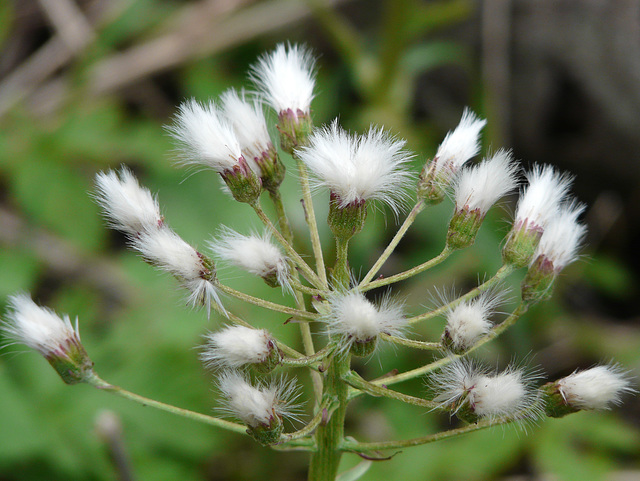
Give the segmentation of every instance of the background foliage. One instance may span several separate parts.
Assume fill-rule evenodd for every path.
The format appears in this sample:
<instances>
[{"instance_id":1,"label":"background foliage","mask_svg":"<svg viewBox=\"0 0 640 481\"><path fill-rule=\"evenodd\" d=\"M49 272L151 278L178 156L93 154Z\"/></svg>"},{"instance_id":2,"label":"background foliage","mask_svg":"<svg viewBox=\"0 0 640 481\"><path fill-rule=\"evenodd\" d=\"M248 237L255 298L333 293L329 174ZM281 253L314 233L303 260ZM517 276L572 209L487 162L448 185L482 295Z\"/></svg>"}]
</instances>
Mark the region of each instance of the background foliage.
<instances>
[{"instance_id":1,"label":"background foliage","mask_svg":"<svg viewBox=\"0 0 640 481\"><path fill-rule=\"evenodd\" d=\"M229 87L246 85L246 70L259 54L283 40L308 43L319 55L317 97L312 107L317 125L339 115L345 127L362 130L373 121L408 139L418 171L467 104L490 119L486 146L511 146L526 165L548 161L545 151L530 154L504 113L511 97L500 98L500 42L483 30L502 13L496 2L402 0L384 2L307 0L165 2L160 0L101 1L35 0L0 4L0 305L15 291L30 291L39 302L79 317L83 341L103 378L140 394L197 411L209 412L216 404L210 378L197 359L201 335L221 322L183 307L183 296L171 279L156 272L127 250L122 236L106 229L90 194L96 172L126 163L159 198L168 222L188 241L202 247L221 224L243 231L258 227L249 208L229 200L212 171L190 174L173 166L172 145L162 129L184 97L213 98ZM0 480L118 480L96 420L104 408L116 412L136 480L303 479L306 454L273 452L243 438L137 406L81 386L65 387L40 357L14 345L0 357ZM635 373L640 365L637 299L638 260L631 248L635 232L625 204L631 201L625 184L603 184L586 171L576 179L577 194L591 205L587 216L592 232L585 259L563 272L553 301L532 310L504 339L479 353L490 362L505 365L513 358L540 366L553 378L613 357ZM522 476L533 480L552 474L563 480L613 479L613 473L638 470L640 441L638 400L628 399L623 409L605 413L581 413L528 428L528 436L511 428L498 428L400 453L390 461L375 463L365 479L493 479ZM401 286L409 306L432 305L438 288L463 290L500 267L500 243L508 228L504 212L492 212L474 247L458 254L432 273ZM348 430L360 439L406 438L440 430L455 421L389 400L362 397L350 407ZM450 203L424 212L385 268L385 272L397 272L437 254L443 244ZM394 216L376 211L351 247L355 270L367 269L394 232ZM382 348L373 358L356 366L368 378L425 364L424 353ZM296 331L272 313L238 303L236 312L295 344ZM223 281L256 295L275 295L265 285L230 268L219 272ZM304 233L294 177L284 185L295 227ZM442 319L415 329L417 335L435 339L441 334ZM562 132L577 114L569 109L566 122L548 126ZM424 387L418 381L402 388L419 395ZM319 219L326 215L326 199L318 194ZM517 69L509 85L515 99L519 88ZM345 457L344 468L356 464L356 457ZM576 165L579 149L564 165ZM322 232L326 247L332 245L327 231Z\"/></svg>"}]
</instances>

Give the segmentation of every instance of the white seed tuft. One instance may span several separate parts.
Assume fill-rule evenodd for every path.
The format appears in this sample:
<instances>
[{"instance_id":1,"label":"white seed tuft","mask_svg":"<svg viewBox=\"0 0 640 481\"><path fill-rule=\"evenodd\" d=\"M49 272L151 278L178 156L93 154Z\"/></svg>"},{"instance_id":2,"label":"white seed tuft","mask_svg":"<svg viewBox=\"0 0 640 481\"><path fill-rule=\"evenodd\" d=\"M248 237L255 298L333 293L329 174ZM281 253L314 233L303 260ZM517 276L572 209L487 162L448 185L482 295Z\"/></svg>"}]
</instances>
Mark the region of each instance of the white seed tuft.
<instances>
[{"instance_id":1,"label":"white seed tuft","mask_svg":"<svg viewBox=\"0 0 640 481\"><path fill-rule=\"evenodd\" d=\"M296 419L299 408L296 402L301 393L293 380L287 382L282 379L276 380L268 384L263 383L253 387L245 376L235 371L227 371L220 375L217 385L223 396L221 411L236 417L249 426L253 428L270 425L271 421L275 416Z\"/></svg>"},{"instance_id":2,"label":"white seed tuft","mask_svg":"<svg viewBox=\"0 0 640 481\"><path fill-rule=\"evenodd\" d=\"M355 342L364 342L375 338L382 333L397 336L401 335L406 322L401 304L391 301L389 297L384 297L379 306L373 305L362 293L355 291L344 293L339 293L329 299L330 310L325 319L329 333L341 336L343 344L348 347Z\"/></svg>"},{"instance_id":3,"label":"white seed tuft","mask_svg":"<svg viewBox=\"0 0 640 481\"><path fill-rule=\"evenodd\" d=\"M454 409L454 413L464 408L470 409L476 416L495 422L505 418L520 419L534 419L541 415L542 406L537 390L533 387L532 382L536 377L535 373L529 373L511 366L501 373L492 372L480 367L469 360L455 360L431 378L430 384L437 394L433 401L440 402L444 408Z\"/></svg>"},{"instance_id":4,"label":"white seed tuft","mask_svg":"<svg viewBox=\"0 0 640 481\"><path fill-rule=\"evenodd\" d=\"M473 346L475 342L490 331L492 326L490 318L493 313L496 306L501 303L504 297L504 293L497 294L493 291L487 291L478 297L472 300L461 303L454 307L449 309L446 316L447 322L444 334L450 338L454 350L459 351L463 351Z\"/></svg>"},{"instance_id":5,"label":"white seed tuft","mask_svg":"<svg viewBox=\"0 0 640 481\"><path fill-rule=\"evenodd\" d=\"M256 173L260 172L259 168L255 166L254 159L259 158L266 152L274 148L269 135L262 105L257 101L250 102L246 100L244 92L238 93L235 89L229 89L221 95L221 101L224 114L233 128L241 149L247 161Z\"/></svg>"},{"instance_id":6,"label":"white seed tuft","mask_svg":"<svg viewBox=\"0 0 640 481\"><path fill-rule=\"evenodd\" d=\"M526 173L528 184L520 195L515 216L515 225L526 224L529 229L544 229L552 218L558 214L560 207L566 200L572 181L572 177L566 174L561 174L555 171L553 167L549 165L542 166L536 165L532 171Z\"/></svg>"},{"instance_id":7,"label":"white seed tuft","mask_svg":"<svg viewBox=\"0 0 640 481\"><path fill-rule=\"evenodd\" d=\"M310 114L310 105L314 95L314 61L312 53L305 47L300 45L292 45L278 44L274 51L261 57L251 70L250 78L256 85L268 104L272 106L278 113L290 110L295 114L299 111L305 114Z\"/></svg>"},{"instance_id":8,"label":"white seed tuft","mask_svg":"<svg viewBox=\"0 0 640 481\"><path fill-rule=\"evenodd\" d=\"M206 366L210 368L238 368L250 364L258 364L266 361L270 353L275 348L275 342L269 332L263 329L254 329L242 326L229 326L219 331L207 333L206 338L206 343L200 357Z\"/></svg>"},{"instance_id":9,"label":"white seed tuft","mask_svg":"<svg viewBox=\"0 0 640 481\"><path fill-rule=\"evenodd\" d=\"M219 173L233 170L242 156L242 150L233 128L218 107L211 101L207 104L200 104L193 98L180 105L173 125L165 127L171 136L177 140L182 162L186 164L200 164L213 169Z\"/></svg>"},{"instance_id":10,"label":"white seed tuft","mask_svg":"<svg viewBox=\"0 0 640 481\"><path fill-rule=\"evenodd\" d=\"M510 152L501 149L490 158L473 167L463 169L455 180L454 187L454 194L457 210L467 209L471 211L479 211L480 215L484 215L494 203L502 197L516 188L518 167L513 160Z\"/></svg>"},{"instance_id":11,"label":"white seed tuft","mask_svg":"<svg viewBox=\"0 0 640 481\"><path fill-rule=\"evenodd\" d=\"M578 251L587 232L586 226L578 222L578 218L584 210L585 206L576 202L570 202L562 205L559 211L554 217L550 219L542 235L532 262L534 262L538 257L543 256L552 263L555 271L558 272L576 259Z\"/></svg>"},{"instance_id":12,"label":"white seed tuft","mask_svg":"<svg viewBox=\"0 0 640 481\"><path fill-rule=\"evenodd\" d=\"M472 112L466 108L459 124L454 130L449 132L443 141L440 145L434 158L431 167L434 171L436 179L438 179L446 185L450 183L460 169L468 160L477 155L480 149L480 132L486 123L486 120L480 119Z\"/></svg>"},{"instance_id":13,"label":"white seed tuft","mask_svg":"<svg viewBox=\"0 0 640 481\"><path fill-rule=\"evenodd\" d=\"M53 356L63 356L70 343L80 344L80 338L77 328L77 320L75 328L71 323L68 314L61 318L51 309L39 306L26 294L16 294L9 297L9 310L6 317L0 326L0 330L5 333L12 343L21 343L37 351L46 358Z\"/></svg>"},{"instance_id":14,"label":"white seed tuft","mask_svg":"<svg viewBox=\"0 0 640 481\"><path fill-rule=\"evenodd\" d=\"M209 242L209 246L218 257L250 273L264 278L275 275L280 285L286 290L290 289L289 276L289 267L287 258L270 240L270 236L267 231L261 236L254 235L246 236L224 227L219 237Z\"/></svg>"},{"instance_id":15,"label":"white seed tuft","mask_svg":"<svg viewBox=\"0 0 640 481\"><path fill-rule=\"evenodd\" d=\"M340 127L336 119L327 127L316 129L309 139L309 145L298 150L300 157L316 178L316 187L325 187L338 197L341 207L371 199L378 200L388 205L396 213L407 198L407 188L412 178L407 164L414 156L404 149L406 142L395 138L381 128L371 126L367 133L362 135L351 135Z\"/></svg>"},{"instance_id":16,"label":"white seed tuft","mask_svg":"<svg viewBox=\"0 0 640 481\"><path fill-rule=\"evenodd\" d=\"M157 228L162 222L162 218L156 197L152 195L148 189L141 187L132 172L123 165L118 174L114 171L102 172L98 173L95 180L96 190L94 197L101 207L110 227L121 231L132 237L141 231Z\"/></svg>"},{"instance_id":17,"label":"white seed tuft","mask_svg":"<svg viewBox=\"0 0 640 481\"><path fill-rule=\"evenodd\" d=\"M621 394L634 392L627 375L618 365L602 365L582 371L576 371L572 374L558 381L557 384L559 391L566 403L580 409L608 409L613 405L621 404Z\"/></svg>"}]
</instances>

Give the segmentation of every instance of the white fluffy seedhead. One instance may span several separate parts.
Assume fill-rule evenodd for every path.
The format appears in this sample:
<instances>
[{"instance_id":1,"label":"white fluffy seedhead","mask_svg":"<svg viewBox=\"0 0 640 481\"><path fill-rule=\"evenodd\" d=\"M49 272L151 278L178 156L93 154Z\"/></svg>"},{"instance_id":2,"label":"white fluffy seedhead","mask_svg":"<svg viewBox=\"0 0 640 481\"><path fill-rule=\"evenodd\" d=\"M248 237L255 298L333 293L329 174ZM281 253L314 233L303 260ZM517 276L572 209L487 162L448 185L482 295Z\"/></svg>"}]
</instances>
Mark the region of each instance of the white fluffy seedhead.
<instances>
[{"instance_id":1,"label":"white fluffy seedhead","mask_svg":"<svg viewBox=\"0 0 640 481\"><path fill-rule=\"evenodd\" d=\"M310 105L314 95L315 76L314 71L314 59L312 53L305 46L278 44L274 51L261 57L255 65L251 67L250 77L266 101L270 105L279 113L291 110L294 114L299 111L305 114L310 114Z\"/></svg>"},{"instance_id":2,"label":"white fluffy seedhead","mask_svg":"<svg viewBox=\"0 0 640 481\"><path fill-rule=\"evenodd\" d=\"M207 104L200 104L193 98L180 105L173 125L166 127L169 134L177 140L182 162L186 164L199 164L211 168L219 173L233 170L242 156L242 150L232 126L217 106L211 101Z\"/></svg>"},{"instance_id":3,"label":"white fluffy seedhead","mask_svg":"<svg viewBox=\"0 0 640 481\"><path fill-rule=\"evenodd\" d=\"M343 346L347 347L356 342L365 342L376 338L383 333L395 336L400 336L406 324L406 319L403 313L402 305L393 301L388 297L384 297L378 307L367 299L363 294L357 291L350 291L346 293L337 293L329 300L330 310L324 320L327 324L327 329L330 335L337 335L341 337Z\"/></svg>"},{"instance_id":4,"label":"white fluffy seedhead","mask_svg":"<svg viewBox=\"0 0 640 481\"><path fill-rule=\"evenodd\" d=\"M213 265L209 266L205 264L205 258L193 247L167 226L163 225L160 229L144 232L132 239L132 247L139 252L147 262L169 273L178 279L190 293L188 303L193 306L203 305L209 312L211 299L225 312L212 279L214 278Z\"/></svg>"},{"instance_id":5,"label":"white fluffy seedhead","mask_svg":"<svg viewBox=\"0 0 640 481\"><path fill-rule=\"evenodd\" d=\"M77 328L77 320L75 328L67 315L61 318L51 309L39 306L26 294L17 294L9 297L9 310L0 327L1 331L14 343L21 343L37 351L46 358L64 355L70 344L80 344L80 337Z\"/></svg>"},{"instance_id":6,"label":"white fluffy seedhead","mask_svg":"<svg viewBox=\"0 0 640 481\"><path fill-rule=\"evenodd\" d=\"M446 315L447 322L444 336L447 337L454 351L465 351L474 345L474 343L491 330L492 324L490 319L495 309L504 300L504 293L499 293L495 291L487 291L474 299L461 303L454 307L449 309Z\"/></svg>"},{"instance_id":7,"label":"white fluffy seedhead","mask_svg":"<svg viewBox=\"0 0 640 481\"><path fill-rule=\"evenodd\" d=\"M565 202L573 179L570 175L558 173L551 165L536 165L531 171L526 173L528 184L524 189L519 199L516 212L515 225L527 224L529 229L544 229L552 218L557 215L563 202Z\"/></svg>"},{"instance_id":8,"label":"white fluffy seedhead","mask_svg":"<svg viewBox=\"0 0 640 481\"><path fill-rule=\"evenodd\" d=\"M262 236L253 235L245 236L225 227L218 237L209 243L209 247L219 258L232 264L252 274L265 278L275 275L279 285L286 289L290 289L289 276L289 266L286 256L271 242L269 233L265 232Z\"/></svg>"},{"instance_id":9,"label":"white fluffy seedhead","mask_svg":"<svg viewBox=\"0 0 640 481\"><path fill-rule=\"evenodd\" d=\"M251 385L245 376L236 371L228 371L222 373L218 379L217 385L223 396L221 410L231 416L239 419L250 427L269 426L275 416L282 418L288 418L295 419L299 410L299 406L296 402L300 394L299 390L294 381L275 380L268 384Z\"/></svg>"},{"instance_id":10,"label":"white fluffy seedhead","mask_svg":"<svg viewBox=\"0 0 640 481\"><path fill-rule=\"evenodd\" d=\"M156 229L162 222L162 217L156 197L152 195L148 189L141 187L132 172L123 165L118 174L113 170L97 173L95 182L96 190L94 197L101 207L110 227L121 231L131 236L148 229Z\"/></svg>"},{"instance_id":11,"label":"white fluffy seedhead","mask_svg":"<svg viewBox=\"0 0 640 481\"><path fill-rule=\"evenodd\" d=\"M584 210L585 206L576 202L564 203L555 216L550 219L542 235L532 262L534 262L538 257L543 256L551 262L556 273L561 270L576 259L579 250L587 231L586 226L578 222L578 218Z\"/></svg>"},{"instance_id":12,"label":"white fluffy seedhead","mask_svg":"<svg viewBox=\"0 0 640 481\"><path fill-rule=\"evenodd\" d=\"M556 382L558 390L566 403L578 409L597 410L608 409L613 405L621 404L621 396L625 393L637 392L631 386L627 373L616 365L602 365L589 369L576 372Z\"/></svg>"},{"instance_id":13,"label":"white fluffy seedhead","mask_svg":"<svg viewBox=\"0 0 640 481\"><path fill-rule=\"evenodd\" d=\"M253 159L262 157L263 153L273 148L269 134L262 106L259 102L255 100L251 102L245 99L244 92L239 93L234 89L229 89L221 95L221 101L224 114L233 128L242 151L256 173L260 172L258 168L253 165Z\"/></svg>"},{"instance_id":14,"label":"white fluffy seedhead","mask_svg":"<svg viewBox=\"0 0 640 481\"><path fill-rule=\"evenodd\" d=\"M486 120L480 119L472 112L466 108L459 124L454 130L449 132L439 147L433 161L433 168L437 179L444 180L445 184L452 180L459 170L468 160L477 155L480 149L480 132L486 123Z\"/></svg>"},{"instance_id":15,"label":"white fluffy seedhead","mask_svg":"<svg viewBox=\"0 0 640 481\"><path fill-rule=\"evenodd\" d=\"M477 365L468 359L453 361L430 379L430 386L437 394L433 401L440 402L444 409L453 409L453 414L467 409L476 416L493 422L506 418L511 418L515 420L526 419L534 419L541 415L542 408L539 393L531 383L536 377L535 373L529 373L522 369L518 369L512 366L500 373L490 371Z\"/></svg>"},{"instance_id":16,"label":"white fluffy seedhead","mask_svg":"<svg viewBox=\"0 0 640 481\"><path fill-rule=\"evenodd\" d=\"M341 207L371 199L378 200L390 206L395 213L407 198L407 188L412 177L407 164L414 156L403 148L407 142L395 138L381 128L371 126L367 133L362 135L351 135L340 127L336 119L327 127L316 129L309 139L309 145L300 149L297 153L316 178L316 185L327 188L339 198Z\"/></svg>"},{"instance_id":17,"label":"white fluffy seedhead","mask_svg":"<svg viewBox=\"0 0 640 481\"><path fill-rule=\"evenodd\" d=\"M496 201L516 188L517 182L518 165L513 160L510 152L501 149L490 158L484 160L476 166L463 169L454 182L454 195L457 210L467 209L471 211L478 211L481 215L485 214Z\"/></svg>"},{"instance_id":18,"label":"white fluffy seedhead","mask_svg":"<svg viewBox=\"0 0 640 481\"><path fill-rule=\"evenodd\" d=\"M211 332L206 335L206 343L200 357L206 366L210 368L232 368L236 369L251 364L257 364L266 362L273 349L277 348L274 340L267 330L261 329L254 329L243 326L228 326L217 332Z\"/></svg>"}]
</instances>

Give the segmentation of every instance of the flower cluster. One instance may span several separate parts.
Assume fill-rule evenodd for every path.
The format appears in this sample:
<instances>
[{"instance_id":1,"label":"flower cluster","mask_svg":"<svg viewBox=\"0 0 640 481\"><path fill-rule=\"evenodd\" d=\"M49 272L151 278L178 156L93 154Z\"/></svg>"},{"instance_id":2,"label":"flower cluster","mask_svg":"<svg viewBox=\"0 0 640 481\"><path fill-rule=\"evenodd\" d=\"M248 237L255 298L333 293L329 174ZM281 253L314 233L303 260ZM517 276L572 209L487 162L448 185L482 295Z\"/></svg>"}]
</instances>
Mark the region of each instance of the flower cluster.
<instances>
[{"instance_id":1,"label":"flower cluster","mask_svg":"<svg viewBox=\"0 0 640 481\"><path fill-rule=\"evenodd\" d=\"M480 152L480 134L486 122L467 109L457 127L447 134L436 153L417 176L411 172L415 156L406 149L406 141L373 124L362 134L345 131L336 119L326 126L312 127L311 104L314 94L314 60L308 48L281 44L274 51L260 58L249 74L257 91L251 94L232 89L205 103L192 99L181 104L168 131L177 143L179 163L207 167L219 174L234 199L253 209L265 228L247 236L225 226L207 243L217 262L230 264L262 279L282 294L275 303L229 287L216 270L215 261L182 239L162 216L158 200L126 167L96 174L95 195L109 226L124 233L130 246L148 263L174 276L189 292L189 304L215 308L225 322L207 333L199 356L206 368L213 370L223 412L242 424L179 409L129 393L98 378L77 332L67 316L61 318L23 294L11 297L9 311L0 328L10 341L23 343L41 353L68 384L84 382L137 401L252 436L260 444L312 451L311 479L335 479L342 451L365 453L376 450L343 435L349 400L364 393L450 412L470 426L448 432L447 437L494 424L563 416L579 410L606 409L620 402L622 394L634 392L627 374L616 365L595 367L540 386L540 372L511 365L502 371L488 369L471 360L472 352L510 328L533 304L548 297L558 273L576 259L587 228L579 221L585 207L570 196L571 177L548 166L536 166L524 175L528 184L520 186L521 169L509 150L499 149L476 163L470 160ZM520 187L521 191L512 225L502 249L503 266L494 275L469 291L444 302L442 306L415 315L390 289L376 300L371 290L412 278L445 261L454 252L472 246L490 208ZM443 201L448 193L455 204L441 254L393 276L374 279L424 208ZM358 284L348 264L349 241L364 229L369 208L377 203L398 217L413 199L415 204L382 254ZM371 356L380 340L413 349L433 351L438 358L429 365L368 382L351 370L352 357ZM285 174L281 151L291 156L298 173L313 257L296 250L303 243L291 228L280 191ZM312 416L300 430L286 433L284 419L300 419L298 379L286 380L280 371L287 367L308 368L315 397ZM283 324L299 326L301 350L277 339L270 318L250 318L253 312L222 307L221 294L276 312ZM327 223L335 242L333 266L326 266L310 188L329 191ZM504 279L518 269L525 269L518 306L499 323L492 319L498 307L508 305ZM408 332L410 325L439 316L445 317L442 335L431 343ZM415 377L427 372L428 393L419 398L393 390L390 386ZM281 150L271 141L264 105L275 109ZM436 441L438 434L407 441L382 443L384 449ZM272 203L277 222L261 206L263 192Z\"/></svg>"}]
</instances>

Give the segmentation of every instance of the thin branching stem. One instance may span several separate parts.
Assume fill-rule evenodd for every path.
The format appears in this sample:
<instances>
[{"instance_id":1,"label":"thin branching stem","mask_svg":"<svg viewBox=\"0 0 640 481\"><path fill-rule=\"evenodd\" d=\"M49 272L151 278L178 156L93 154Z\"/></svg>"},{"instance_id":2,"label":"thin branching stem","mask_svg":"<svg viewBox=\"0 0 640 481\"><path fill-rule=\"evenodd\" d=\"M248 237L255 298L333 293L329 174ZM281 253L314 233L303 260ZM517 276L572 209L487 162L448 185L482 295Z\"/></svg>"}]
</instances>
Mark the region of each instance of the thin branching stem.
<instances>
[{"instance_id":1,"label":"thin branching stem","mask_svg":"<svg viewBox=\"0 0 640 481\"><path fill-rule=\"evenodd\" d=\"M443 347L441 343L433 342L428 342L408 339L389 335L384 333L380 335L381 339L385 340L389 342L407 347L424 350L441 350Z\"/></svg>"},{"instance_id":2,"label":"thin branching stem","mask_svg":"<svg viewBox=\"0 0 640 481\"><path fill-rule=\"evenodd\" d=\"M302 357L292 358L285 358L281 361L283 365L295 367L302 367L311 365L322 361L332 354L335 349L337 345L333 343L330 343L322 349L318 351L312 355Z\"/></svg>"},{"instance_id":3,"label":"thin branching stem","mask_svg":"<svg viewBox=\"0 0 640 481\"><path fill-rule=\"evenodd\" d=\"M375 396L380 396L401 401L410 404L433 409L440 407L438 403L408 395L388 389L386 386L382 386L368 382L352 371L349 371L343 378L346 383L355 388L365 393Z\"/></svg>"},{"instance_id":4,"label":"thin branching stem","mask_svg":"<svg viewBox=\"0 0 640 481\"><path fill-rule=\"evenodd\" d=\"M219 290L240 300L271 310L299 318L313 320L319 318L319 314L305 311L278 304L259 298L250 295L221 284L218 285Z\"/></svg>"},{"instance_id":5,"label":"thin branching stem","mask_svg":"<svg viewBox=\"0 0 640 481\"><path fill-rule=\"evenodd\" d=\"M315 415L307 425L301 429L292 433L283 434L281 444L285 444L291 441L302 438L311 434L322 422L327 420L339 405L336 398L326 398L319 407Z\"/></svg>"},{"instance_id":6,"label":"thin branching stem","mask_svg":"<svg viewBox=\"0 0 640 481\"><path fill-rule=\"evenodd\" d=\"M246 434L246 426L203 414L184 409L147 398L123 389L121 387L113 385L103 380L96 374L92 372L92 376L85 381L94 387L103 391L110 392L122 397L138 403L144 406L149 406L167 412L187 418L234 432L241 434Z\"/></svg>"},{"instance_id":7,"label":"thin branching stem","mask_svg":"<svg viewBox=\"0 0 640 481\"><path fill-rule=\"evenodd\" d=\"M268 217L262 208L258 203L254 203L252 206L258 216L285 249L291 258L302 272L305 277L316 287L320 289L326 287L326 283L322 283L316 274L302 258L288 241L283 236Z\"/></svg>"},{"instance_id":8,"label":"thin branching stem","mask_svg":"<svg viewBox=\"0 0 640 481\"><path fill-rule=\"evenodd\" d=\"M498 284L511 274L516 269L507 263L498 270L494 276L471 290L465 294L438 308L428 312L408 319L408 324L412 324L441 315L461 303L474 298L481 294L483 292Z\"/></svg>"},{"instance_id":9,"label":"thin branching stem","mask_svg":"<svg viewBox=\"0 0 640 481\"><path fill-rule=\"evenodd\" d=\"M313 250L316 262L316 266L317 274L321 283L318 287L326 289L328 288L326 269L324 262L323 253L318 230L314 206L312 199L308 173L305 165L299 157L294 152L293 156L297 164L299 175L299 180L303 195L303 200L306 220L310 230L310 236Z\"/></svg>"},{"instance_id":10,"label":"thin branching stem","mask_svg":"<svg viewBox=\"0 0 640 481\"><path fill-rule=\"evenodd\" d=\"M418 214L423 210L425 206L423 201L419 200L413 208L389 244L378 259L371 268L360 283L358 288L362 289L369 284L369 283L377 273L393 252L399 243L415 220Z\"/></svg>"},{"instance_id":11,"label":"thin branching stem","mask_svg":"<svg viewBox=\"0 0 640 481\"><path fill-rule=\"evenodd\" d=\"M362 286L360 290L363 292L404 280L421 273L436 266L448 258L454 251L446 246L439 255L420 265L398 274L370 282Z\"/></svg>"},{"instance_id":12,"label":"thin branching stem","mask_svg":"<svg viewBox=\"0 0 640 481\"><path fill-rule=\"evenodd\" d=\"M495 421L486 420L464 426L456 429L445 431L430 435L406 440L381 442L362 443L357 441L345 440L340 448L344 450L358 453L391 449L399 449L409 447L422 445L462 435L468 433L485 429L492 426L506 424L515 421L515 419L507 418L501 420Z\"/></svg>"}]
</instances>

